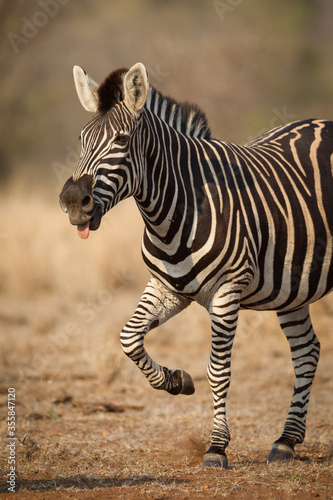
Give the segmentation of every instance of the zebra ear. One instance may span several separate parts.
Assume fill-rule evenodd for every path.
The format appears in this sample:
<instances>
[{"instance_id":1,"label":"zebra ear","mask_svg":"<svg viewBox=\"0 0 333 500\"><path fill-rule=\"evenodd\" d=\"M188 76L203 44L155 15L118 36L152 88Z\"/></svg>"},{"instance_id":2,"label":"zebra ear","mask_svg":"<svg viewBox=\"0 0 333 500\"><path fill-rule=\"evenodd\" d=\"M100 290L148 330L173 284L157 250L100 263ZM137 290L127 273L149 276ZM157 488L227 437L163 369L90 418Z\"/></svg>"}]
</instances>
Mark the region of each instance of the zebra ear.
<instances>
[{"instance_id":1,"label":"zebra ear","mask_svg":"<svg viewBox=\"0 0 333 500\"><path fill-rule=\"evenodd\" d=\"M78 66L74 66L73 71L75 85L78 96L81 103L84 108L88 111L92 112L96 112L98 108L98 93L97 95L98 84L89 77L83 69Z\"/></svg>"},{"instance_id":2,"label":"zebra ear","mask_svg":"<svg viewBox=\"0 0 333 500\"><path fill-rule=\"evenodd\" d=\"M147 73L145 66L141 63L137 63L127 72L124 78L124 93L125 97L124 99L127 106L134 114L138 114L138 113L144 105L147 97L149 86L148 78Z\"/></svg>"}]
</instances>

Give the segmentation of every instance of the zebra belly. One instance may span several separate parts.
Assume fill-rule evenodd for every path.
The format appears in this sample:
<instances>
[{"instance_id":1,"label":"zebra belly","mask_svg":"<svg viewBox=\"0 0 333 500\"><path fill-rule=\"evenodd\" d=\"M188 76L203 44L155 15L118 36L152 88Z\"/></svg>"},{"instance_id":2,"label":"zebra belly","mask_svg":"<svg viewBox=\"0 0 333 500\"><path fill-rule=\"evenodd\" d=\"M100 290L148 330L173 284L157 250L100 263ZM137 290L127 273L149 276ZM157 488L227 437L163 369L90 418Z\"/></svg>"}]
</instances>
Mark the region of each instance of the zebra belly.
<instances>
[{"instance_id":1,"label":"zebra belly","mask_svg":"<svg viewBox=\"0 0 333 500\"><path fill-rule=\"evenodd\" d=\"M329 249L330 256L329 260L322 262L314 260L305 271L299 274L292 272L292 267L284 267L280 275L280 280L276 275L273 263L264 267L256 276L252 283L243 292L241 296L241 307L245 309L264 310L293 310L316 301L333 290L333 273L332 250L331 245ZM262 281L259 276L263 276Z\"/></svg>"},{"instance_id":2,"label":"zebra belly","mask_svg":"<svg viewBox=\"0 0 333 500\"><path fill-rule=\"evenodd\" d=\"M181 263L172 264L158 259L153 259L151 255L145 261L151 273L171 291L188 297L203 305L207 305L214 292L226 284L243 288L240 299L241 308L260 310L293 310L316 301L333 290L333 240L329 238L325 246L315 247L305 261L290 260L284 255L284 265L277 266L274 251L275 245L271 246L273 250L266 253L263 262L257 262L257 268L253 263L254 259L245 258L241 268L236 265L233 271L234 263L230 261L221 265L220 256L208 265L204 266L201 272L192 274L194 269L190 256Z\"/></svg>"},{"instance_id":3,"label":"zebra belly","mask_svg":"<svg viewBox=\"0 0 333 500\"><path fill-rule=\"evenodd\" d=\"M272 298L272 296L267 296L263 297L254 302L247 300L241 300L241 309L248 309L264 311L272 310L275 311L280 311L295 310L299 308L317 301L318 300L333 290L333 287L329 288L320 287L314 295L309 298L309 296L305 294L300 293L291 303L289 300L289 294L281 292L276 298Z\"/></svg>"}]
</instances>

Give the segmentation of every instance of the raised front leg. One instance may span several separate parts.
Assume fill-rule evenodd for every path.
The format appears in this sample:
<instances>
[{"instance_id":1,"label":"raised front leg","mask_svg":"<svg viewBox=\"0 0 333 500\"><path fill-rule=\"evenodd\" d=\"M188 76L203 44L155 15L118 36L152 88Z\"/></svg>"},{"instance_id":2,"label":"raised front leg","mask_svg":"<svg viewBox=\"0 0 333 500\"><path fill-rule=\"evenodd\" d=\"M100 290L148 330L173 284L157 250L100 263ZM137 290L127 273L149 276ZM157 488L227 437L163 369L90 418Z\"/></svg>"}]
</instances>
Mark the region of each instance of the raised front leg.
<instances>
[{"instance_id":1,"label":"raised front leg","mask_svg":"<svg viewBox=\"0 0 333 500\"><path fill-rule=\"evenodd\" d=\"M153 277L149 282L132 317L122 330L121 335L121 343L124 351L136 364L148 380L151 386L156 389L165 390L171 394L175 395L180 394L194 394L194 389L193 382L189 374L182 370L171 370L158 364L149 356L144 347L144 337L150 330L160 325L176 314L183 310L190 304L189 300L175 295Z\"/></svg>"},{"instance_id":2,"label":"raised front leg","mask_svg":"<svg viewBox=\"0 0 333 500\"><path fill-rule=\"evenodd\" d=\"M209 310L211 318L212 332L212 346L210 359L208 367L208 379L213 394L214 404L214 421L210 447L204 456L203 466L223 468L227 468L228 464L225 450L231 440L226 418L226 404L227 392L230 384L231 370L231 353L237 324L239 309L240 291L220 289L218 294L214 298Z\"/></svg>"},{"instance_id":3,"label":"raised front leg","mask_svg":"<svg viewBox=\"0 0 333 500\"><path fill-rule=\"evenodd\" d=\"M281 327L290 345L292 359L295 375L295 381L294 390L289 411L281 437L274 443L271 451L268 457L268 462L280 460L284 461L289 460L295 457L294 446L303 442L305 436L307 412L312 384L319 358L320 348L320 344L313 330L309 313L309 307L307 306L296 311L290 312L279 312L278 317Z\"/></svg>"}]
</instances>

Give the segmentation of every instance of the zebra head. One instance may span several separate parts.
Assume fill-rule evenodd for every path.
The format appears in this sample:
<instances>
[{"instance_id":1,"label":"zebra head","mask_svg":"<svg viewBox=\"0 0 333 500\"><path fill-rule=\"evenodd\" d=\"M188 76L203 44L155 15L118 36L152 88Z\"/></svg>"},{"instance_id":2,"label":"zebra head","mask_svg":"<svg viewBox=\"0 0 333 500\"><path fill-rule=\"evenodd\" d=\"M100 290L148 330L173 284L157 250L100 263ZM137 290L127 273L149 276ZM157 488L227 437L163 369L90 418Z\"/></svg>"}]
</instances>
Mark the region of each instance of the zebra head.
<instances>
[{"instance_id":1,"label":"zebra head","mask_svg":"<svg viewBox=\"0 0 333 500\"><path fill-rule=\"evenodd\" d=\"M138 140L135 133L138 127L140 120L141 111L146 101L149 87L147 73L143 64L138 63L129 70L122 68L111 73L99 87L80 67L75 66L73 70L75 85L80 102L86 110L94 113L94 117L83 129L81 133L82 148L79 164L72 176L66 182L60 194L60 205L64 212L68 213L71 224L76 225L79 236L85 239L89 236L89 231L98 229L103 215L121 200L133 195L139 189L142 166L142 155L135 153L138 146Z\"/></svg>"}]
</instances>

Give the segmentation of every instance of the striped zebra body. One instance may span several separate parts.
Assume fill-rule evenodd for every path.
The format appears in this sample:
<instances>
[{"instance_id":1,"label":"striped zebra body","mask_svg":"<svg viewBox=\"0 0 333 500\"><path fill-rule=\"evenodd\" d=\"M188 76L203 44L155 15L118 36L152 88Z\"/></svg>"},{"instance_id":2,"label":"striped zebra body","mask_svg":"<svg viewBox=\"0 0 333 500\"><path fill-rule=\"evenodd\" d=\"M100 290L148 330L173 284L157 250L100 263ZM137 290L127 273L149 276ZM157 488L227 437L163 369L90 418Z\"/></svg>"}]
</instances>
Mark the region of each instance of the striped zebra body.
<instances>
[{"instance_id":1,"label":"striped zebra body","mask_svg":"<svg viewBox=\"0 0 333 500\"><path fill-rule=\"evenodd\" d=\"M185 147L191 150L187 161L174 166L178 174L170 180L170 192L166 189L148 210L164 210L161 214L163 230L157 229L147 221L143 244L143 255L146 264L154 275L169 288L205 304L208 295L227 281L238 282L242 287L241 306L248 309L275 310L295 309L312 302L332 290L332 221L328 220L333 211L333 205L330 156L314 172L310 154L306 165L297 163L297 149L293 158L285 159L291 152L288 142L292 135L300 134L302 147L311 147L316 135L317 146L322 145L327 134L326 146L329 147L329 134L333 134L333 126L321 121L307 120L276 129L260 145L241 147L213 140L200 140L182 137L172 150L169 163L181 156ZM190 186L190 190L171 195L179 177L183 186ZM316 158L315 149L311 155Z\"/></svg>"},{"instance_id":2,"label":"striped zebra body","mask_svg":"<svg viewBox=\"0 0 333 500\"><path fill-rule=\"evenodd\" d=\"M303 441L310 390L319 357L319 343L312 328L308 305L330 291L333 286L332 234L333 230L333 183L332 179L333 121L305 120L273 129L244 147L212 139L204 114L194 106L180 105L149 86L144 66L139 64L128 70L122 69L113 73L99 87L77 67L74 72L78 95L85 109L98 112L82 131L82 158L73 176L66 182L59 200L82 236L87 238L90 229L97 229L103 214L124 198L134 196L145 223L142 251L143 258L152 276L134 314L121 333L122 348L139 367L153 387L166 390L172 394L191 394L194 390L192 378L183 370L170 370L155 363L144 349L144 336L151 330L182 310L195 300L209 311L212 327L212 349L207 375L214 397L214 423L210 450L205 454L204 465L223 467L227 465L225 450L230 438L226 418L225 404L230 380L230 357L240 309L276 310L282 328L289 342L295 373L295 388L283 433L273 446L269 460L294 457L294 445Z\"/></svg>"}]
</instances>

